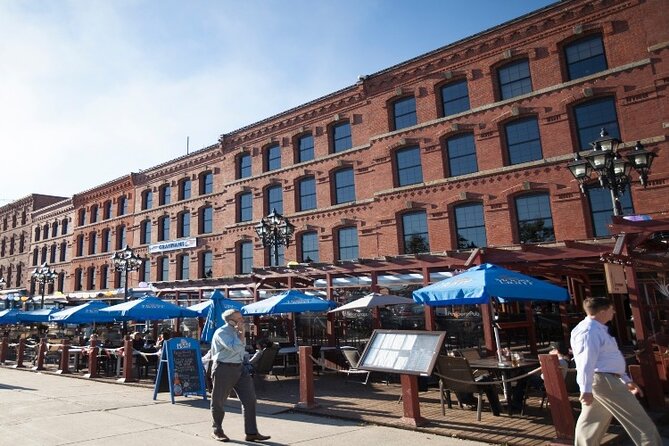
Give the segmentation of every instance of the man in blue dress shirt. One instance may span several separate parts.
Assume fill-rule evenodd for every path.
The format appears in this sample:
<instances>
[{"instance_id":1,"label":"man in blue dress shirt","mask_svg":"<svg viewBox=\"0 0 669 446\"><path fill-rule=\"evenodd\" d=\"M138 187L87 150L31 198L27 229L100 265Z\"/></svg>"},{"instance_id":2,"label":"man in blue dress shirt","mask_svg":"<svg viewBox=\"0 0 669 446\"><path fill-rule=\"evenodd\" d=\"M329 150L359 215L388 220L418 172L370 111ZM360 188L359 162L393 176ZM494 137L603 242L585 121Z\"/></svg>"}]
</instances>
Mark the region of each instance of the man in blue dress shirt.
<instances>
[{"instance_id":1,"label":"man in blue dress shirt","mask_svg":"<svg viewBox=\"0 0 669 446\"><path fill-rule=\"evenodd\" d=\"M637 446L646 445L661 446L662 442L657 428L636 398L637 393L641 395L641 389L627 376L625 360L615 340L608 332L607 323L612 320L615 313L611 301L604 297L586 298L583 305L587 317L571 331L571 345L577 370L577 382L580 388L580 398L582 410L577 422L575 432L575 446L599 445L608 428L613 415L619 421Z\"/></svg>"},{"instance_id":2,"label":"man in blue dress shirt","mask_svg":"<svg viewBox=\"0 0 669 446\"><path fill-rule=\"evenodd\" d=\"M211 359L213 363L211 374L213 385L211 400L212 425L213 429L212 436L215 440L225 442L229 441L222 428L222 424L225 413L224 406L230 392L234 389L242 405L245 427L246 441L262 441L267 440L271 437L263 435L258 432L256 421L256 396L252 377L244 371L243 362L245 351L244 319L240 312L230 308L221 314L225 324L213 333L211 345Z\"/></svg>"}]
</instances>

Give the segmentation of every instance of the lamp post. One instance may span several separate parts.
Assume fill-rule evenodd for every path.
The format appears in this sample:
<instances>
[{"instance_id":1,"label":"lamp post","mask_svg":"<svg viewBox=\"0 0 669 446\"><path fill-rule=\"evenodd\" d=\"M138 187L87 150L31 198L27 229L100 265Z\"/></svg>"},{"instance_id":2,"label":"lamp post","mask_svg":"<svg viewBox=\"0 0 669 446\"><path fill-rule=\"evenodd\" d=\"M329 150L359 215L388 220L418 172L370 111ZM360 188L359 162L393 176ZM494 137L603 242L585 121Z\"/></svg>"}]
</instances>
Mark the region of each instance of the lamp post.
<instances>
[{"instance_id":1,"label":"lamp post","mask_svg":"<svg viewBox=\"0 0 669 446\"><path fill-rule=\"evenodd\" d=\"M40 266L35 269L32 274L32 277L35 282L40 284L41 288L41 301L40 308L44 308L44 301L46 285L53 283L57 276L56 271L49 267L48 263L45 262Z\"/></svg>"},{"instance_id":2,"label":"lamp post","mask_svg":"<svg viewBox=\"0 0 669 446\"><path fill-rule=\"evenodd\" d=\"M273 209L270 214L262 218L261 222L255 225L255 230L263 246L272 248L274 257L274 265L278 267L279 259L279 246L289 246L293 234L295 230L295 226L290 223L287 219Z\"/></svg>"},{"instance_id":3,"label":"lamp post","mask_svg":"<svg viewBox=\"0 0 669 446\"><path fill-rule=\"evenodd\" d=\"M645 189L647 185L648 176L653 160L657 155L644 149L642 144L637 140L634 150L626 154L624 158L618 151L619 139L609 136L605 128L601 128L600 138L589 144L594 148L581 157L577 151L574 161L570 162L567 166L572 174L580 184L581 192L585 194L585 185L591 178L593 171L597 176L600 185L610 191L614 215L619 217L623 212L620 197L625 191L631 181L630 174L633 168L639 175L640 182Z\"/></svg>"},{"instance_id":4,"label":"lamp post","mask_svg":"<svg viewBox=\"0 0 669 446\"><path fill-rule=\"evenodd\" d=\"M132 249L127 245L125 249L115 252L112 257L112 261L115 271L122 273L124 278L124 302L128 301L128 273L139 269L142 263L143 259L134 253ZM127 322L123 320L122 333L125 337L127 333Z\"/></svg>"}]
</instances>

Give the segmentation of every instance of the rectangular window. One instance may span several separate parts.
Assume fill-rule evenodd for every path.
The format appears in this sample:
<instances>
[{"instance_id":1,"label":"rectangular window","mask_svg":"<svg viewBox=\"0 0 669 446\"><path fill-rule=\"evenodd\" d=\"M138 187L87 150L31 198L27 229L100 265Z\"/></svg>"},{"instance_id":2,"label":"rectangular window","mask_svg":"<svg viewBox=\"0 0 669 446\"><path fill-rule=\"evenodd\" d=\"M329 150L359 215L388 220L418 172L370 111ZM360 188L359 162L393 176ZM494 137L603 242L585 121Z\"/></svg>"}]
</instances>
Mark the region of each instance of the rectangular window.
<instances>
[{"instance_id":1,"label":"rectangular window","mask_svg":"<svg viewBox=\"0 0 669 446\"><path fill-rule=\"evenodd\" d=\"M319 262L319 255L318 236L316 232L308 232L301 235L300 243L301 249L301 256L300 261L304 263Z\"/></svg>"},{"instance_id":2,"label":"rectangular window","mask_svg":"<svg viewBox=\"0 0 669 446\"><path fill-rule=\"evenodd\" d=\"M189 278L190 264L190 259L189 255L183 255L179 257L179 279L182 280L188 280Z\"/></svg>"},{"instance_id":3,"label":"rectangular window","mask_svg":"<svg viewBox=\"0 0 669 446\"><path fill-rule=\"evenodd\" d=\"M336 171L334 175L335 185L335 204L340 204L355 201L356 197L355 195L354 174L353 168L347 168Z\"/></svg>"},{"instance_id":4,"label":"rectangular window","mask_svg":"<svg viewBox=\"0 0 669 446\"><path fill-rule=\"evenodd\" d=\"M200 232L204 234L208 234L213 232L213 207L204 207L201 212L201 230Z\"/></svg>"},{"instance_id":5,"label":"rectangular window","mask_svg":"<svg viewBox=\"0 0 669 446\"><path fill-rule=\"evenodd\" d=\"M515 199L520 243L530 243L554 241L555 239L549 196L548 194L534 194L536 195L522 196Z\"/></svg>"},{"instance_id":6,"label":"rectangular window","mask_svg":"<svg viewBox=\"0 0 669 446\"><path fill-rule=\"evenodd\" d=\"M112 201L108 201L104 203L103 214L103 219L108 220L106 219L110 219L112 216Z\"/></svg>"},{"instance_id":7,"label":"rectangular window","mask_svg":"<svg viewBox=\"0 0 669 446\"><path fill-rule=\"evenodd\" d=\"M397 101L393 105L394 130L398 130L404 128L413 126L417 124L416 105L415 97L411 96Z\"/></svg>"},{"instance_id":8,"label":"rectangular window","mask_svg":"<svg viewBox=\"0 0 669 446\"><path fill-rule=\"evenodd\" d=\"M239 244L240 250L240 274L249 274L252 272L253 264L253 247L252 242L243 242Z\"/></svg>"},{"instance_id":9,"label":"rectangular window","mask_svg":"<svg viewBox=\"0 0 669 446\"><path fill-rule=\"evenodd\" d=\"M148 259L143 259L140 273L141 281L147 283L151 282L151 273L150 260Z\"/></svg>"},{"instance_id":10,"label":"rectangular window","mask_svg":"<svg viewBox=\"0 0 669 446\"><path fill-rule=\"evenodd\" d=\"M213 273L213 255L211 251L206 251L201 254L201 261L200 265L201 273L201 278L212 277Z\"/></svg>"},{"instance_id":11,"label":"rectangular window","mask_svg":"<svg viewBox=\"0 0 669 446\"><path fill-rule=\"evenodd\" d=\"M510 165L542 159L542 150L539 129L536 117L531 117L514 121L505 126L505 132L509 162Z\"/></svg>"},{"instance_id":12,"label":"rectangular window","mask_svg":"<svg viewBox=\"0 0 669 446\"><path fill-rule=\"evenodd\" d=\"M169 238L170 222L169 217L164 217L159 220L159 240L157 241L164 241L169 240Z\"/></svg>"},{"instance_id":13,"label":"rectangular window","mask_svg":"<svg viewBox=\"0 0 669 446\"><path fill-rule=\"evenodd\" d=\"M102 252L110 252L112 248L111 245L111 234L109 229L105 229L102 233Z\"/></svg>"},{"instance_id":14,"label":"rectangular window","mask_svg":"<svg viewBox=\"0 0 669 446\"><path fill-rule=\"evenodd\" d=\"M89 234L89 255L96 254L97 244L97 233L93 232Z\"/></svg>"},{"instance_id":15,"label":"rectangular window","mask_svg":"<svg viewBox=\"0 0 669 446\"><path fill-rule=\"evenodd\" d=\"M183 180L181 184L180 196L180 200L185 200L190 198L191 196L191 191L192 185L190 180Z\"/></svg>"},{"instance_id":16,"label":"rectangular window","mask_svg":"<svg viewBox=\"0 0 669 446\"><path fill-rule=\"evenodd\" d=\"M59 261L62 262L66 261L67 246L66 242L62 242L60 246L60 252Z\"/></svg>"},{"instance_id":17,"label":"rectangular window","mask_svg":"<svg viewBox=\"0 0 669 446\"><path fill-rule=\"evenodd\" d=\"M457 242L458 249L470 249L487 246L487 242L483 210L483 205L479 203L469 203L461 205L455 207L455 219Z\"/></svg>"},{"instance_id":18,"label":"rectangular window","mask_svg":"<svg viewBox=\"0 0 669 446\"><path fill-rule=\"evenodd\" d=\"M357 228L353 227L339 229L337 234L338 250L338 260L353 260L359 258L358 249L358 243Z\"/></svg>"},{"instance_id":19,"label":"rectangular window","mask_svg":"<svg viewBox=\"0 0 669 446\"><path fill-rule=\"evenodd\" d=\"M108 289L109 287L109 268L106 264L101 267L100 278L100 289Z\"/></svg>"},{"instance_id":20,"label":"rectangular window","mask_svg":"<svg viewBox=\"0 0 669 446\"><path fill-rule=\"evenodd\" d=\"M398 185L403 186L420 183L423 181L422 170L419 147L415 146L399 150L396 153L396 160L398 180Z\"/></svg>"},{"instance_id":21,"label":"rectangular window","mask_svg":"<svg viewBox=\"0 0 669 446\"><path fill-rule=\"evenodd\" d=\"M158 280L161 281L168 281L169 279L169 259L166 257L161 257L158 261Z\"/></svg>"},{"instance_id":22,"label":"rectangular window","mask_svg":"<svg viewBox=\"0 0 669 446\"><path fill-rule=\"evenodd\" d=\"M454 176L462 175L477 172L478 169L477 164L476 151L473 134L464 134L449 138L446 142L447 155L449 175Z\"/></svg>"},{"instance_id":23,"label":"rectangular window","mask_svg":"<svg viewBox=\"0 0 669 446\"><path fill-rule=\"evenodd\" d=\"M275 145L266 149L266 164L267 168L266 171L270 171L282 168L281 167L281 151L279 145Z\"/></svg>"},{"instance_id":24,"label":"rectangular window","mask_svg":"<svg viewBox=\"0 0 669 446\"><path fill-rule=\"evenodd\" d=\"M590 209L593 228L593 235L597 237L610 236L608 226L611 222L611 218L613 215L613 204L610 190L599 186L592 186L587 188L587 195ZM623 215L630 215L634 213L633 205L628 187L625 191L619 198L623 209Z\"/></svg>"},{"instance_id":25,"label":"rectangular window","mask_svg":"<svg viewBox=\"0 0 669 446\"><path fill-rule=\"evenodd\" d=\"M574 115L578 136L579 148L582 150L591 149L590 143L594 141L600 137L601 128L605 128L608 132L609 136L620 139L620 135L614 98L612 97L606 97L586 102L574 107Z\"/></svg>"},{"instance_id":26,"label":"rectangular window","mask_svg":"<svg viewBox=\"0 0 669 446\"><path fill-rule=\"evenodd\" d=\"M274 186L267 189L267 212L268 214L275 210L279 213L283 215L283 195L281 186Z\"/></svg>"},{"instance_id":27,"label":"rectangular window","mask_svg":"<svg viewBox=\"0 0 669 446\"><path fill-rule=\"evenodd\" d=\"M314 158L314 141L312 135L306 135L298 138L298 162L303 162L315 159Z\"/></svg>"},{"instance_id":28,"label":"rectangular window","mask_svg":"<svg viewBox=\"0 0 669 446\"><path fill-rule=\"evenodd\" d=\"M95 205L91 207L90 218L90 222L93 223L97 222L98 218L98 209L97 205Z\"/></svg>"},{"instance_id":29,"label":"rectangular window","mask_svg":"<svg viewBox=\"0 0 669 446\"><path fill-rule=\"evenodd\" d=\"M203 174L201 180L201 191L200 193L201 195L205 194L209 194L213 193L213 173L209 172L206 172L208 173Z\"/></svg>"},{"instance_id":30,"label":"rectangular window","mask_svg":"<svg viewBox=\"0 0 669 446\"><path fill-rule=\"evenodd\" d=\"M351 148L352 146L351 128L349 122L345 122L332 126L333 153L337 153Z\"/></svg>"},{"instance_id":31,"label":"rectangular window","mask_svg":"<svg viewBox=\"0 0 669 446\"><path fill-rule=\"evenodd\" d=\"M118 214L119 216L126 215L128 211L128 202L127 197L123 196L119 198L118 207Z\"/></svg>"},{"instance_id":32,"label":"rectangular window","mask_svg":"<svg viewBox=\"0 0 669 446\"><path fill-rule=\"evenodd\" d=\"M298 190L299 188L299 210L302 211L316 209L316 188L315 179L312 177L302 179L299 183Z\"/></svg>"},{"instance_id":33,"label":"rectangular window","mask_svg":"<svg viewBox=\"0 0 669 446\"><path fill-rule=\"evenodd\" d=\"M270 266L274 267L279 266L285 266L285 248L282 244L276 247L279 256L275 256L275 252L273 247L268 248L269 257L270 263L269 261Z\"/></svg>"},{"instance_id":34,"label":"rectangular window","mask_svg":"<svg viewBox=\"0 0 669 446\"><path fill-rule=\"evenodd\" d=\"M152 208L152 204L153 196L152 191L145 191L142 196L142 209L145 210L150 209Z\"/></svg>"},{"instance_id":35,"label":"rectangular window","mask_svg":"<svg viewBox=\"0 0 669 446\"><path fill-rule=\"evenodd\" d=\"M150 244L151 242L151 222L150 220L146 220L141 223L141 232L140 243L143 244Z\"/></svg>"},{"instance_id":36,"label":"rectangular window","mask_svg":"<svg viewBox=\"0 0 669 446\"><path fill-rule=\"evenodd\" d=\"M238 177L240 179L250 177L252 173L251 156L250 154L241 154L238 159L239 166Z\"/></svg>"},{"instance_id":37,"label":"rectangular window","mask_svg":"<svg viewBox=\"0 0 669 446\"><path fill-rule=\"evenodd\" d=\"M415 254L430 251L426 212L424 211L405 213L402 217L403 240L404 244L403 248L405 254Z\"/></svg>"},{"instance_id":38,"label":"rectangular window","mask_svg":"<svg viewBox=\"0 0 669 446\"><path fill-rule=\"evenodd\" d=\"M447 116L466 111L470 109L467 81L462 79L461 81L453 82L446 85L441 88L442 105L443 111L443 116Z\"/></svg>"},{"instance_id":39,"label":"rectangular window","mask_svg":"<svg viewBox=\"0 0 669 446\"><path fill-rule=\"evenodd\" d=\"M190 213L186 212L179 215L180 220L179 223L179 232L178 237L186 237L190 236Z\"/></svg>"},{"instance_id":40,"label":"rectangular window","mask_svg":"<svg viewBox=\"0 0 669 446\"><path fill-rule=\"evenodd\" d=\"M117 228L117 250L123 249L127 244L127 233L126 228L125 226L121 226Z\"/></svg>"},{"instance_id":41,"label":"rectangular window","mask_svg":"<svg viewBox=\"0 0 669 446\"><path fill-rule=\"evenodd\" d=\"M500 89L500 96L501 100L507 99L531 92L532 88L529 66L528 60L522 59L508 64L498 69L498 78Z\"/></svg>"},{"instance_id":42,"label":"rectangular window","mask_svg":"<svg viewBox=\"0 0 669 446\"><path fill-rule=\"evenodd\" d=\"M581 78L607 69L607 64L601 35L591 35L565 46L565 56L569 80Z\"/></svg>"},{"instance_id":43,"label":"rectangular window","mask_svg":"<svg viewBox=\"0 0 669 446\"><path fill-rule=\"evenodd\" d=\"M249 193L244 193L239 195L239 222L244 222L251 221L253 217L252 206L252 192L247 192Z\"/></svg>"},{"instance_id":44,"label":"rectangular window","mask_svg":"<svg viewBox=\"0 0 669 446\"><path fill-rule=\"evenodd\" d=\"M167 185L163 186L160 190L160 205L167 205L171 203L171 187Z\"/></svg>"}]
</instances>

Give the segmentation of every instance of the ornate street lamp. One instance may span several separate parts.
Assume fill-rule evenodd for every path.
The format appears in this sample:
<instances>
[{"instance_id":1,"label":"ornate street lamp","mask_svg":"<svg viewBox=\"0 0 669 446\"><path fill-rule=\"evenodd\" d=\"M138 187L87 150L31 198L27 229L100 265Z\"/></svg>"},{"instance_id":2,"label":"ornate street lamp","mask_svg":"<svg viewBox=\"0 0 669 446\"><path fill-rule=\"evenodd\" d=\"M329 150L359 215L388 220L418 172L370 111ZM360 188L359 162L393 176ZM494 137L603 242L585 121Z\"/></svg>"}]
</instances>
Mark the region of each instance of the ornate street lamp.
<instances>
[{"instance_id":1,"label":"ornate street lamp","mask_svg":"<svg viewBox=\"0 0 669 446\"><path fill-rule=\"evenodd\" d=\"M585 195L585 185L590 181L592 172L596 173L600 185L610 191L614 215L619 217L623 212L620 197L625 191L631 181L630 174L633 168L639 175L640 181L645 189L647 185L648 176L652 162L656 154L645 150L640 142L636 143L635 150L627 154L624 159L618 152L619 140L608 135L606 129L602 128L598 139L589 144L594 148L581 157L577 151L574 160L566 165L579 183L581 190Z\"/></svg>"},{"instance_id":2,"label":"ornate street lamp","mask_svg":"<svg viewBox=\"0 0 669 446\"><path fill-rule=\"evenodd\" d=\"M132 249L127 245L126 248L120 251L115 252L112 257L112 261L115 271L122 273L124 278L124 302L128 301L128 273L132 271L137 271L140 267L143 261L143 259L134 253ZM123 320L122 333L125 337L127 333L127 322Z\"/></svg>"},{"instance_id":3,"label":"ornate street lamp","mask_svg":"<svg viewBox=\"0 0 669 446\"><path fill-rule=\"evenodd\" d=\"M272 247L274 258L274 265L278 267L279 259L279 246L289 246L293 234L295 230L295 226L290 223L287 219L273 209L270 214L262 218L261 222L255 225L255 230L264 247Z\"/></svg>"},{"instance_id":4,"label":"ornate street lamp","mask_svg":"<svg viewBox=\"0 0 669 446\"><path fill-rule=\"evenodd\" d=\"M41 301L40 308L44 308L44 299L45 295L46 285L54 282L58 275L55 270L49 267L48 263L45 262L40 266L35 269L32 274L32 277L35 282L40 284L41 288Z\"/></svg>"}]
</instances>

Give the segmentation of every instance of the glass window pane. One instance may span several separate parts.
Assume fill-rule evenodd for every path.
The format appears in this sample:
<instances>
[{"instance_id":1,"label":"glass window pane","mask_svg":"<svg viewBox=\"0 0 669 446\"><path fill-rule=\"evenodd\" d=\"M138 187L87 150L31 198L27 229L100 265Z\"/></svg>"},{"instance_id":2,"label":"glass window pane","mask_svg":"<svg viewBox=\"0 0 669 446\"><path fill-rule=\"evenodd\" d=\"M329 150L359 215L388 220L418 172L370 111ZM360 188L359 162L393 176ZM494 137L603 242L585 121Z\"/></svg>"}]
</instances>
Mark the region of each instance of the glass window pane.
<instances>
[{"instance_id":1,"label":"glass window pane","mask_svg":"<svg viewBox=\"0 0 669 446\"><path fill-rule=\"evenodd\" d=\"M281 168L281 156L280 147L277 145L270 147L266 150L267 171L275 170Z\"/></svg>"},{"instance_id":2,"label":"glass window pane","mask_svg":"<svg viewBox=\"0 0 669 446\"><path fill-rule=\"evenodd\" d=\"M483 247L487 246L487 240L484 220L483 205L479 203L468 203L455 207L455 219L458 249L470 249L478 247Z\"/></svg>"},{"instance_id":3,"label":"glass window pane","mask_svg":"<svg viewBox=\"0 0 669 446\"><path fill-rule=\"evenodd\" d=\"M202 211L201 216L202 220L201 225L201 233L213 233L213 207L205 207Z\"/></svg>"},{"instance_id":4,"label":"glass window pane","mask_svg":"<svg viewBox=\"0 0 669 446\"><path fill-rule=\"evenodd\" d=\"M191 181L189 180L184 180L181 184L181 195L180 199L182 200L189 199L191 196Z\"/></svg>"},{"instance_id":5,"label":"glass window pane","mask_svg":"<svg viewBox=\"0 0 669 446\"><path fill-rule=\"evenodd\" d=\"M316 209L316 190L315 179L312 177L303 179L299 183L299 210L302 211L313 209Z\"/></svg>"},{"instance_id":6,"label":"glass window pane","mask_svg":"<svg viewBox=\"0 0 669 446\"><path fill-rule=\"evenodd\" d=\"M299 138L298 143L298 162L303 162L315 159L314 158L314 141L312 135L306 135Z\"/></svg>"},{"instance_id":7,"label":"glass window pane","mask_svg":"<svg viewBox=\"0 0 669 446\"><path fill-rule=\"evenodd\" d=\"M610 235L608 226L611 222L611 218L613 215L613 203L610 190L599 186L591 186L587 188L587 195L589 203L593 228L593 235L597 237L606 236ZM634 214L634 210L628 186L625 191L619 198L621 204L623 208L623 215L629 215Z\"/></svg>"},{"instance_id":8,"label":"glass window pane","mask_svg":"<svg viewBox=\"0 0 669 446\"><path fill-rule=\"evenodd\" d=\"M201 277L203 278L208 277L212 277L213 273L213 253L210 251L205 251L201 256Z\"/></svg>"},{"instance_id":9,"label":"glass window pane","mask_svg":"<svg viewBox=\"0 0 669 446\"><path fill-rule=\"evenodd\" d=\"M409 147L396 151L396 161L398 173L398 178L399 186L409 185L423 182L422 170L419 147Z\"/></svg>"},{"instance_id":10,"label":"glass window pane","mask_svg":"<svg viewBox=\"0 0 669 446\"><path fill-rule=\"evenodd\" d=\"M267 212L268 214L275 210L279 213L283 215L283 195L281 186L273 186L267 189Z\"/></svg>"},{"instance_id":11,"label":"glass window pane","mask_svg":"<svg viewBox=\"0 0 669 446\"><path fill-rule=\"evenodd\" d=\"M244 242L239 244L240 250L240 274L249 274L252 272L253 264L253 251L252 242Z\"/></svg>"},{"instance_id":12,"label":"glass window pane","mask_svg":"<svg viewBox=\"0 0 669 446\"><path fill-rule=\"evenodd\" d=\"M201 194L209 194L213 192L213 173L209 172L204 174L203 175L201 181L202 187Z\"/></svg>"},{"instance_id":13,"label":"glass window pane","mask_svg":"<svg viewBox=\"0 0 669 446\"><path fill-rule=\"evenodd\" d=\"M538 194L515 198L520 242L525 243L553 241L555 240L549 196L548 194Z\"/></svg>"},{"instance_id":14,"label":"glass window pane","mask_svg":"<svg viewBox=\"0 0 669 446\"><path fill-rule=\"evenodd\" d=\"M403 248L405 254L414 254L430 251L428 230L426 212L424 211L405 213L402 217L403 240L404 244Z\"/></svg>"},{"instance_id":15,"label":"glass window pane","mask_svg":"<svg viewBox=\"0 0 669 446\"><path fill-rule=\"evenodd\" d=\"M351 260L359 258L358 251L358 245L357 228L353 227L348 228L343 228L338 231L338 260Z\"/></svg>"},{"instance_id":16,"label":"glass window pane","mask_svg":"<svg viewBox=\"0 0 669 446\"><path fill-rule=\"evenodd\" d=\"M542 159L542 149L538 124L536 118L532 117L512 122L506 125L505 129L507 146L509 161L510 165Z\"/></svg>"},{"instance_id":17,"label":"glass window pane","mask_svg":"<svg viewBox=\"0 0 669 446\"><path fill-rule=\"evenodd\" d=\"M252 212L252 193L244 193L239 195L239 221L242 222L251 221L253 217Z\"/></svg>"},{"instance_id":18,"label":"glass window pane","mask_svg":"<svg viewBox=\"0 0 669 446\"><path fill-rule=\"evenodd\" d=\"M442 103L444 116L448 116L454 114L466 111L470 109L467 81L462 79L461 81L453 82L446 85L441 88Z\"/></svg>"},{"instance_id":19,"label":"glass window pane","mask_svg":"<svg viewBox=\"0 0 669 446\"><path fill-rule=\"evenodd\" d=\"M476 172L478 169L477 164L476 151L473 134L464 134L449 138L446 142L448 166L450 176L456 176Z\"/></svg>"},{"instance_id":20,"label":"glass window pane","mask_svg":"<svg viewBox=\"0 0 669 446\"><path fill-rule=\"evenodd\" d=\"M186 237L190 236L190 213L184 213L180 215L180 232L179 237Z\"/></svg>"},{"instance_id":21,"label":"glass window pane","mask_svg":"<svg viewBox=\"0 0 669 446\"><path fill-rule=\"evenodd\" d=\"M182 255L180 258L180 278L181 280L185 280L189 279L190 265L190 259L189 255Z\"/></svg>"},{"instance_id":22,"label":"glass window pane","mask_svg":"<svg viewBox=\"0 0 669 446\"><path fill-rule=\"evenodd\" d=\"M615 106L614 98L610 97L597 99L579 105L574 108L574 112L580 148L582 150L591 149L590 143L600 138L600 134L601 128L605 128L608 132L610 136L620 139L620 134Z\"/></svg>"},{"instance_id":23,"label":"glass window pane","mask_svg":"<svg viewBox=\"0 0 669 446\"><path fill-rule=\"evenodd\" d=\"M238 179L246 178L251 176L251 154L244 154L239 157L239 166Z\"/></svg>"},{"instance_id":24,"label":"glass window pane","mask_svg":"<svg viewBox=\"0 0 669 446\"><path fill-rule=\"evenodd\" d=\"M416 108L415 97L408 97L397 101L393 104L394 120L394 129L397 130L415 125L417 124Z\"/></svg>"},{"instance_id":25,"label":"glass window pane","mask_svg":"<svg viewBox=\"0 0 669 446\"><path fill-rule=\"evenodd\" d=\"M319 262L319 257L318 236L316 232L309 232L302 234L300 243L302 251L300 261L303 262Z\"/></svg>"},{"instance_id":26,"label":"glass window pane","mask_svg":"<svg viewBox=\"0 0 669 446\"><path fill-rule=\"evenodd\" d=\"M351 128L349 122L345 122L340 124L335 125L332 129L333 133L333 152L335 153L346 150L352 147Z\"/></svg>"},{"instance_id":27,"label":"glass window pane","mask_svg":"<svg viewBox=\"0 0 669 446\"><path fill-rule=\"evenodd\" d=\"M532 88L528 60L521 60L513 62L498 69L498 76L500 88L500 95L502 100L507 99L527 93L531 92Z\"/></svg>"},{"instance_id":28,"label":"glass window pane","mask_svg":"<svg viewBox=\"0 0 669 446\"><path fill-rule=\"evenodd\" d=\"M355 201L356 197L355 196L354 173L353 168L347 168L336 171L334 176L335 182L335 204L345 203Z\"/></svg>"},{"instance_id":29,"label":"glass window pane","mask_svg":"<svg viewBox=\"0 0 669 446\"><path fill-rule=\"evenodd\" d=\"M565 47L565 56L567 64L568 74L570 80L579 78L590 75L597 72L606 70L607 66L602 39L601 35L593 35L571 43Z\"/></svg>"}]
</instances>

